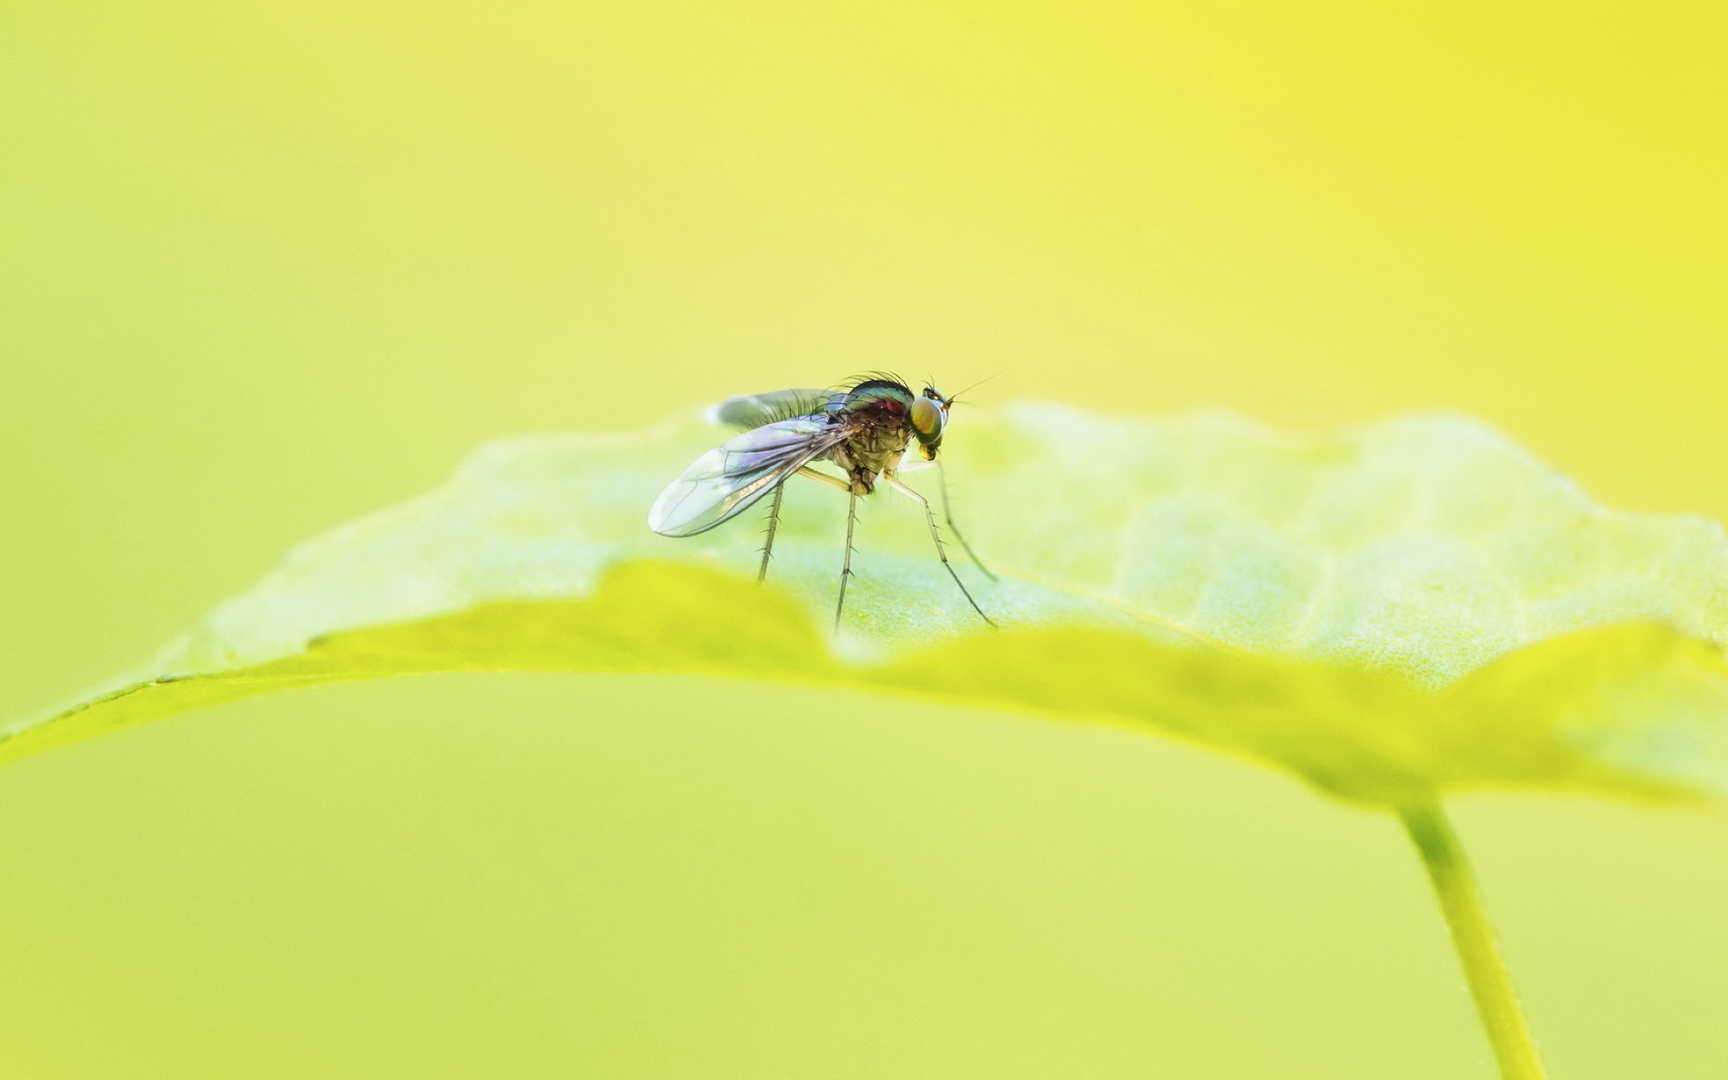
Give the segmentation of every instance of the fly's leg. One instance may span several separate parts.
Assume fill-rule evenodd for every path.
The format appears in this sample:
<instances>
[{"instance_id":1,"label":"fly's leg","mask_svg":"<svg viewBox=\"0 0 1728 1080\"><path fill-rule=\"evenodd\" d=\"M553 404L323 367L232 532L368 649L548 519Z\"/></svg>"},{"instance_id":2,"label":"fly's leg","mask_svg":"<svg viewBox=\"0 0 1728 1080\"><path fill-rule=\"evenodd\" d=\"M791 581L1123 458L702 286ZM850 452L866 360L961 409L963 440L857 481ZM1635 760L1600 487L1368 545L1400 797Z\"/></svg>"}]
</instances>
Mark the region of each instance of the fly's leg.
<instances>
[{"instance_id":1,"label":"fly's leg","mask_svg":"<svg viewBox=\"0 0 1728 1080\"><path fill-rule=\"evenodd\" d=\"M761 550L761 560L758 577L759 584L765 581L777 528L785 485L781 484L774 489L763 546Z\"/></svg>"},{"instance_id":2,"label":"fly's leg","mask_svg":"<svg viewBox=\"0 0 1728 1080\"><path fill-rule=\"evenodd\" d=\"M810 466L806 465L799 468L796 474L818 481L835 488L844 493L851 494L851 489L848 483L839 478L820 471Z\"/></svg>"},{"instance_id":3,"label":"fly's leg","mask_svg":"<svg viewBox=\"0 0 1728 1080\"><path fill-rule=\"evenodd\" d=\"M854 549L854 537L857 497L849 492L848 517L843 566L835 615L834 629L837 634L840 627L848 579L852 576L851 560Z\"/></svg>"},{"instance_id":4,"label":"fly's leg","mask_svg":"<svg viewBox=\"0 0 1728 1080\"><path fill-rule=\"evenodd\" d=\"M852 575L851 560L854 550L854 539L856 516L857 497L847 482L806 465L798 469L798 474L821 482L846 493L849 497L847 528L843 566L835 615L835 632L839 631L848 581Z\"/></svg>"},{"instance_id":5,"label":"fly's leg","mask_svg":"<svg viewBox=\"0 0 1728 1080\"><path fill-rule=\"evenodd\" d=\"M934 513L927 499L889 473L881 478L894 489L920 504L924 511L929 529L940 560L973 609L986 624L994 628L996 624L984 613L961 580L947 556Z\"/></svg>"},{"instance_id":6,"label":"fly's leg","mask_svg":"<svg viewBox=\"0 0 1728 1080\"><path fill-rule=\"evenodd\" d=\"M959 528L952 515L945 475L940 459L933 462L937 470L944 518L954 536L978 570L993 582L998 580L997 576L983 564L975 553Z\"/></svg>"}]
</instances>

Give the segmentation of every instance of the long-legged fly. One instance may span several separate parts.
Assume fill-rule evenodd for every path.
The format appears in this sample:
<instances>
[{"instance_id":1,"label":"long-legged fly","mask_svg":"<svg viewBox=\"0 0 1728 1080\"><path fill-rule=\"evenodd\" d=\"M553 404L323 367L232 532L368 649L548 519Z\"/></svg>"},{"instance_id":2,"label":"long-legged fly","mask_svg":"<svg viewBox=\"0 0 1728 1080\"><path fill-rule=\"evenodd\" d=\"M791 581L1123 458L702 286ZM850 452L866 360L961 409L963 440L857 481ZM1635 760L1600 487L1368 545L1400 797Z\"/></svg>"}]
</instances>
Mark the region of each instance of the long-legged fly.
<instances>
[{"instance_id":1,"label":"long-legged fly","mask_svg":"<svg viewBox=\"0 0 1728 1080\"><path fill-rule=\"evenodd\" d=\"M996 625L977 604L949 559L929 500L898 479L901 462L914 440L923 459L937 467L946 522L979 570L994 580L962 536L949 511L946 485L938 456L953 401L927 385L917 396L897 377L868 377L841 391L795 389L729 398L713 409L714 419L748 429L699 458L659 494L648 515L651 530L674 538L699 534L732 519L766 495L772 494L758 581L766 578L786 480L800 475L842 491L849 497L845 545L835 615L836 629L840 624L851 567L858 498L872 494L879 481L922 506L938 557L974 611L990 626ZM834 463L845 478L810 467L819 460Z\"/></svg>"}]
</instances>

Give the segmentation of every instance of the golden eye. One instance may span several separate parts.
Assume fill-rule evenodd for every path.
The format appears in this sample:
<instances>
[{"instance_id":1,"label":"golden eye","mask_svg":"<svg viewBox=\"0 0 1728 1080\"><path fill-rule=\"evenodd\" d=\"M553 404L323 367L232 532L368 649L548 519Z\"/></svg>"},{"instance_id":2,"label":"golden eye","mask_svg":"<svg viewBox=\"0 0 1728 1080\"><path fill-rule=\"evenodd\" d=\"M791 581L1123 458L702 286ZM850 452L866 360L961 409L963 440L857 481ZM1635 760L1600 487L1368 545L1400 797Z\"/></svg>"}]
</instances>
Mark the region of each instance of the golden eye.
<instances>
[{"instance_id":1,"label":"golden eye","mask_svg":"<svg viewBox=\"0 0 1728 1080\"><path fill-rule=\"evenodd\" d=\"M914 400L911 409L911 422L917 434L925 439L935 438L941 434L944 418L939 404L931 399L921 397Z\"/></svg>"}]
</instances>

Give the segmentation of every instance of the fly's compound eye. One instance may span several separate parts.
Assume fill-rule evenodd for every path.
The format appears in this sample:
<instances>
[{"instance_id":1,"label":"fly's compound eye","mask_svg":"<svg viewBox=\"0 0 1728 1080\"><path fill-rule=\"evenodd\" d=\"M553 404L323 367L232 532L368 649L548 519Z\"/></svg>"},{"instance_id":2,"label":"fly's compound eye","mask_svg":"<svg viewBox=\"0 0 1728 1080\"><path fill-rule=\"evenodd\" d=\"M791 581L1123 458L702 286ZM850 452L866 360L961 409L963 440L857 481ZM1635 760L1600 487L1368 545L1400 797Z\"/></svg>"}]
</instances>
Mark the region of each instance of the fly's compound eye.
<instances>
[{"instance_id":1,"label":"fly's compound eye","mask_svg":"<svg viewBox=\"0 0 1728 1080\"><path fill-rule=\"evenodd\" d=\"M910 418L913 430L919 441L921 453L926 460L933 460L941 441L946 421L946 409L938 398L921 397L912 402Z\"/></svg>"},{"instance_id":2,"label":"fly's compound eye","mask_svg":"<svg viewBox=\"0 0 1728 1080\"><path fill-rule=\"evenodd\" d=\"M927 398L919 398L914 400L911 407L911 422L915 432L921 440L927 441L940 438L945 422L945 411L937 401Z\"/></svg>"}]
</instances>

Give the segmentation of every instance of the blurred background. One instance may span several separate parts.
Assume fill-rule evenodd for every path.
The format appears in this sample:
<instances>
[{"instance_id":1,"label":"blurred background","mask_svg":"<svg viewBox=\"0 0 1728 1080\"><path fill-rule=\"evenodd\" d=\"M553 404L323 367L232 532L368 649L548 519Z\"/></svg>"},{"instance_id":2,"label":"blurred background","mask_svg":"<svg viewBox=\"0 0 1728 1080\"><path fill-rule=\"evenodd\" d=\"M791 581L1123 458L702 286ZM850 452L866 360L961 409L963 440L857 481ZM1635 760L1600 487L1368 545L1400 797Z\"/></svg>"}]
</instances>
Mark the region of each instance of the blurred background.
<instances>
[{"instance_id":1,"label":"blurred background","mask_svg":"<svg viewBox=\"0 0 1728 1080\"><path fill-rule=\"evenodd\" d=\"M0 714L45 709L137 660L309 534L437 483L474 444L527 430L630 428L728 393L835 381L885 366L997 401L1035 396L1136 413L1219 406L1300 430L1437 407L1486 417L1615 506L1725 517L1728 171L1718 4L931 4L12 3L0 12L0 95L8 122L0 184L0 448L8 522L0 546ZM0 779L2 1072L29 1080L267 1077L1489 1077L1493 1070L1424 879L1392 822L1322 801L1284 778L1163 742L832 694L686 680L454 676L314 691L232 705L8 765ZM1528 796L1462 799L1456 810L1557 1078L1720 1077L1728 1067L1728 823L1716 818Z\"/></svg>"}]
</instances>

